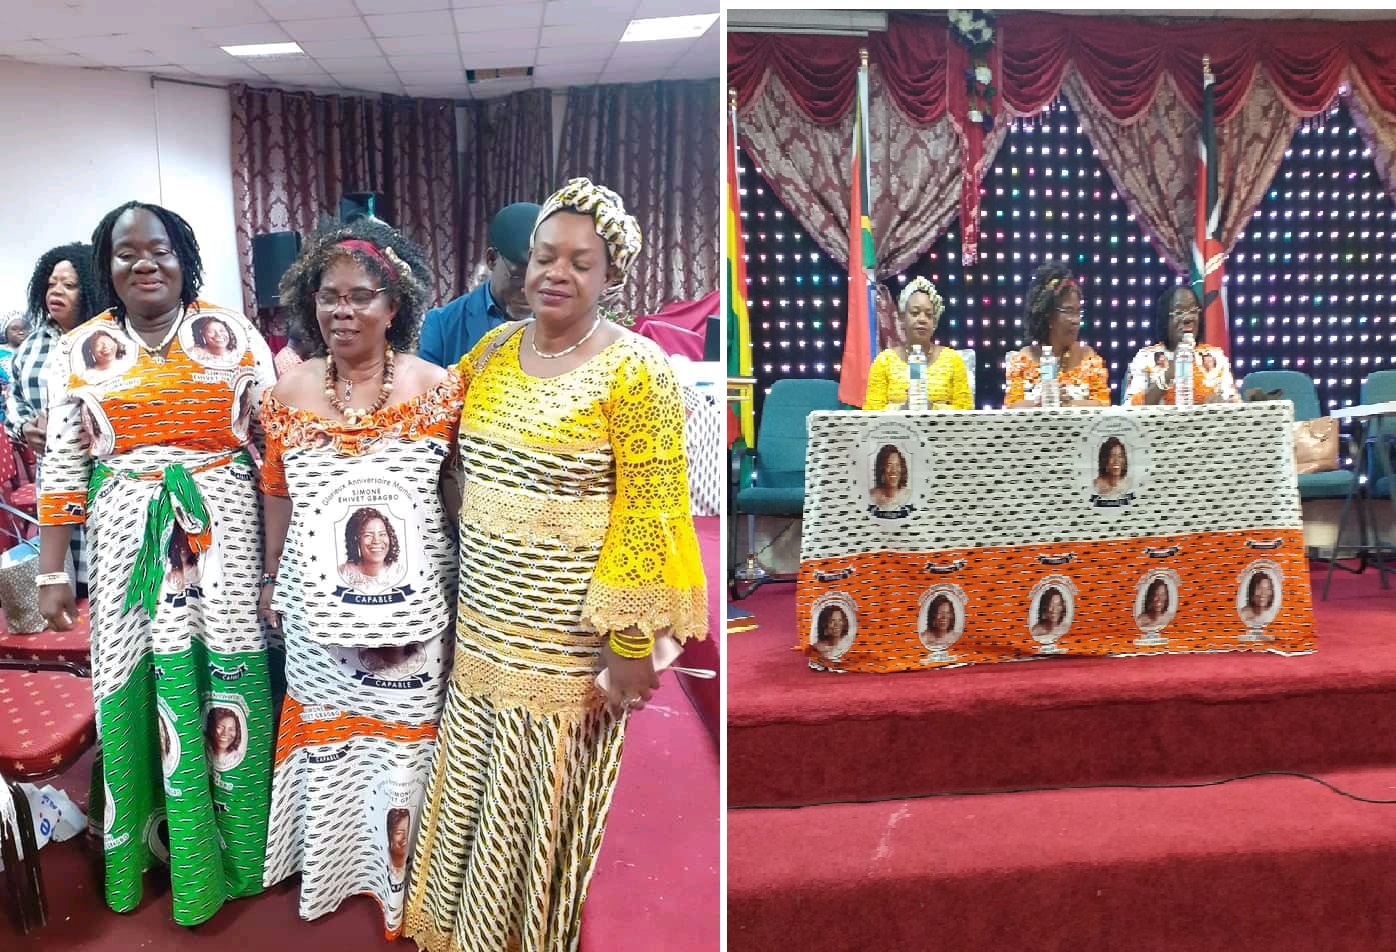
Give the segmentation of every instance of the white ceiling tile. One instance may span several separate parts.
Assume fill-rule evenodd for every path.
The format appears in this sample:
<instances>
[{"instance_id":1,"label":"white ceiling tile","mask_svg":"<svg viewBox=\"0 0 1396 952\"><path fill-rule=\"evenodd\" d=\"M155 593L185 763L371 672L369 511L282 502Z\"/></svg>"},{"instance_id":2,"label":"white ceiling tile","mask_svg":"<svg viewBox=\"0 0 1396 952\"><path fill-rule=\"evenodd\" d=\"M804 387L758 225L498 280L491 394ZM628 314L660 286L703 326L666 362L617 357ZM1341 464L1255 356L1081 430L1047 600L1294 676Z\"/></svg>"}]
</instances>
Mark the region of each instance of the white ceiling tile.
<instances>
[{"instance_id":1,"label":"white ceiling tile","mask_svg":"<svg viewBox=\"0 0 1396 952\"><path fill-rule=\"evenodd\" d=\"M448 31L436 35L405 37L387 37L379 39L379 44L385 53L389 55L404 53L449 53L458 49L455 33Z\"/></svg>"},{"instance_id":2,"label":"white ceiling tile","mask_svg":"<svg viewBox=\"0 0 1396 952\"><path fill-rule=\"evenodd\" d=\"M669 65L686 54L693 43L692 39L634 43L618 43L610 61L612 66L619 64L630 64L641 65L662 64Z\"/></svg>"},{"instance_id":3,"label":"white ceiling tile","mask_svg":"<svg viewBox=\"0 0 1396 952\"><path fill-rule=\"evenodd\" d=\"M72 53L78 53L89 56L99 56L104 52L137 50L141 48L128 33L99 37L60 37L49 40L48 44L55 49Z\"/></svg>"},{"instance_id":4,"label":"white ceiling tile","mask_svg":"<svg viewBox=\"0 0 1396 952\"><path fill-rule=\"evenodd\" d=\"M449 70L416 71L408 70L398 71L399 78L405 86L436 86L452 84L465 85L465 74L462 69Z\"/></svg>"},{"instance_id":5,"label":"white ceiling tile","mask_svg":"<svg viewBox=\"0 0 1396 952\"><path fill-rule=\"evenodd\" d=\"M323 78L329 75L327 71L313 61L308 59L299 61L284 61L278 60L255 63L254 67L266 75L280 77L319 77Z\"/></svg>"},{"instance_id":6,"label":"white ceiling tile","mask_svg":"<svg viewBox=\"0 0 1396 952\"><path fill-rule=\"evenodd\" d=\"M651 18L685 16L716 13L720 12L720 0L639 0L639 4L634 13L635 18ZM714 29L720 29L720 24L715 24Z\"/></svg>"},{"instance_id":7,"label":"white ceiling tile","mask_svg":"<svg viewBox=\"0 0 1396 952\"><path fill-rule=\"evenodd\" d=\"M613 21L620 22L622 32L631 18L640 0L550 0L547 5L544 17L544 24L548 26L586 24L602 21Z\"/></svg>"},{"instance_id":8,"label":"white ceiling tile","mask_svg":"<svg viewBox=\"0 0 1396 952\"><path fill-rule=\"evenodd\" d=\"M371 34L361 18L353 17L288 21L283 24L285 30L298 41L314 43L371 38Z\"/></svg>"},{"instance_id":9,"label":"white ceiling tile","mask_svg":"<svg viewBox=\"0 0 1396 952\"><path fill-rule=\"evenodd\" d=\"M460 99L467 98L467 92L463 80L458 84L439 84L417 85L404 83L404 87L408 95L416 98L439 99Z\"/></svg>"},{"instance_id":10,"label":"white ceiling tile","mask_svg":"<svg viewBox=\"0 0 1396 952\"><path fill-rule=\"evenodd\" d=\"M532 79L512 79L510 80L496 80L472 84L469 89L472 96L479 99L488 98L493 98L532 88L534 85Z\"/></svg>"},{"instance_id":11,"label":"white ceiling tile","mask_svg":"<svg viewBox=\"0 0 1396 952\"><path fill-rule=\"evenodd\" d=\"M317 63L332 74L343 73L367 75L391 74L392 70L388 61L383 55L346 58L315 58Z\"/></svg>"},{"instance_id":12,"label":"white ceiling tile","mask_svg":"<svg viewBox=\"0 0 1396 952\"><path fill-rule=\"evenodd\" d=\"M531 50L496 50L462 53L462 61L466 69L496 69L533 66L535 53Z\"/></svg>"},{"instance_id":13,"label":"white ceiling tile","mask_svg":"<svg viewBox=\"0 0 1396 952\"><path fill-rule=\"evenodd\" d=\"M601 73L600 82L604 84L622 84L651 82L661 80L668 71L669 65L662 66L642 67L608 68Z\"/></svg>"},{"instance_id":14,"label":"white ceiling tile","mask_svg":"<svg viewBox=\"0 0 1396 952\"><path fill-rule=\"evenodd\" d=\"M694 62L684 61L675 65L664 78L673 80L686 79L706 79L717 78L720 74L720 64L716 62Z\"/></svg>"},{"instance_id":15,"label":"white ceiling tile","mask_svg":"<svg viewBox=\"0 0 1396 952\"><path fill-rule=\"evenodd\" d=\"M427 70L440 70L446 68L460 69L461 57L456 53L422 54L395 54L388 56L388 60L393 67L400 72L404 70L420 71Z\"/></svg>"},{"instance_id":16,"label":"white ceiling tile","mask_svg":"<svg viewBox=\"0 0 1396 952\"><path fill-rule=\"evenodd\" d=\"M363 14L390 14L445 10L451 8L450 0L355 0L356 4Z\"/></svg>"},{"instance_id":17,"label":"white ceiling tile","mask_svg":"<svg viewBox=\"0 0 1396 952\"><path fill-rule=\"evenodd\" d=\"M603 63L608 61L617 46L617 42L607 42L551 47L545 46L538 50L537 61L538 65L554 65L567 63L599 61Z\"/></svg>"},{"instance_id":18,"label":"white ceiling tile","mask_svg":"<svg viewBox=\"0 0 1396 952\"><path fill-rule=\"evenodd\" d=\"M626 21L603 21L599 19L594 23L562 26L544 26L540 38L540 47L555 47L573 45L594 45L607 41L618 42L623 34L627 25Z\"/></svg>"},{"instance_id":19,"label":"white ceiling tile","mask_svg":"<svg viewBox=\"0 0 1396 952\"><path fill-rule=\"evenodd\" d=\"M590 63L571 63L536 67L534 75L535 82L540 84L555 85L586 84L595 82L605 65L604 61Z\"/></svg>"},{"instance_id":20,"label":"white ceiling tile","mask_svg":"<svg viewBox=\"0 0 1396 952\"><path fill-rule=\"evenodd\" d=\"M229 79L258 78L261 74L246 64L230 57L230 62L223 65L217 65L201 66L190 70L197 75Z\"/></svg>"},{"instance_id":21,"label":"white ceiling tile","mask_svg":"<svg viewBox=\"0 0 1396 952\"><path fill-rule=\"evenodd\" d=\"M454 21L450 10L437 10L431 12L366 15L364 18L373 34L380 38L422 36L456 32Z\"/></svg>"},{"instance_id":22,"label":"white ceiling tile","mask_svg":"<svg viewBox=\"0 0 1396 952\"><path fill-rule=\"evenodd\" d=\"M376 41L370 38L356 39L313 41L300 41L300 44L307 54L318 60L333 59L347 59L361 57L381 57L382 53Z\"/></svg>"},{"instance_id":23,"label":"white ceiling tile","mask_svg":"<svg viewBox=\"0 0 1396 952\"><path fill-rule=\"evenodd\" d=\"M544 8L543 3L519 3L507 6L488 6L458 9L454 13L454 20L458 32L463 33L483 32L528 27L541 27Z\"/></svg>"},{"instance_id":24,"label":"white ceiling tile","mask_svg":"<svg viewBox=\"0 0 1396 952\"><path fill-rule=\"evenodd\" d=\"M219 46L286 42L292 38L279 25L269 22L242 26L220 27L197 30L206 44Z\"/></svg>"},{"instance_id":25,"label":"white ceiling tile","mask_svg":"<svg viewBox=\"0 0 1396 952\"><path fill-rule=\"evenodd\" d=\"M476 51L484 52L504 49L513 50L527 50L531 52L537 48L539 32L538 28L523 28L514 30L494 31L483 33L464 33L458 35L457 40L463 56Z\"/></svg>"},{"instance_id":26,"label":"white ceiling tile","mask_svg":"<svg viewBox=\"0 0 1396 952\"><path fill-rule=\"evenodd\" d=\"M335 17L358 17L359 11L352 0L257 0L261 7L274 19L280 21L289 21Z\"/></svg>"},{"instance_id":27,"label":"white ceiling tile","mask_svg":"<svg viewBox=\"0 0 1396 952\"><path fill-rule=\"evenodd\" d=\"M341 80L340 85L350 92L373 93L389 93L400 94L404 92L404 88L401 82L395 78L372 79L345 81Z\"/></svg>"},{"instance_id":28,"label":"white ceiling tile","mask_svg":"<svg viewBox=\"0 0 1396 952\"><path fill-rule=\"evenodd\" d=\"M142 0L138 8L126 10L105 0L85 0L95 12L99 10L105 14L116 13L128 17L128 30L132 21L136 21L141 28L149 28L153 25L211 28L236 26L266 22L269 16L255 2L234 3L185 0Z\"/></svg>"},{"instance_id":29,"label":"white ceiling tile","mask_svg":"<svg viewBox=\"0 0 1396 952\"><path fill-rule=\"evenodd\" d=\"M394 74L390 72L372 74L334 73L329 74L335 81L344 85L359 88L377 88L383 85L387 85L396 88L401 86L401 80Z\"/></svg>"},{"instance_id":30,"label":"white ceiling tile","mask_svg":"<svg viewBox=\"0 0 1396 952\"><path fill-rule=\"evenodd\" d=\"M81 67L98 65L80 54L62 53L56 52L51 54L34 54L26 55L22 61L40 65L47 65Z\"/></svg>"}]
</instances>

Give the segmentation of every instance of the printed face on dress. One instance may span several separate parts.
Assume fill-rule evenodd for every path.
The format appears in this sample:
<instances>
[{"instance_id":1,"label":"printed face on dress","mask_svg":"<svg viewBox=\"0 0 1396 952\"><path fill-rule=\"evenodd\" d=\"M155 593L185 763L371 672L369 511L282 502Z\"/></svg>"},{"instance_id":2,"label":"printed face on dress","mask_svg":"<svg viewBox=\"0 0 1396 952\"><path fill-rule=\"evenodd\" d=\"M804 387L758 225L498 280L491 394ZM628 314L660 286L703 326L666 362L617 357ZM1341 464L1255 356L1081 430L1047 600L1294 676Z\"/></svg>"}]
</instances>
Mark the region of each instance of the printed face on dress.
<instances>
[{"instance_id":1,"label":"printed face on dress","mask_svg":"<svg viewBox=\"0 0 1396 952\"><path fill-rule=\"evenodd\" d=\"M112 335L104 331L97 331L91 335L85 343L83 350L85 362L89 369L101 371L109 369L118 358L123 355L124 349Z\"/></svg>"},{"instance_id":2,"label":"printed face on dress","mask_svg":"<svg viewBox=\"0 0 1396 952\"><path fill-rule=\"evenodd\" d=\"M949 600L941 595L932 611L931 629L935 634L944 635L953 629L955 617L954 609Z\"/></svg>"},{"instance_id":3,"label":"printed face on dress","mask_svg":"<svg viewBox=\"0 0 1396 952\"><path fill-rule=\"evenodd\" d=\"M1106 472L1108 476L1117 477L1123 475L1125 463L1126 455L1125 451L1122 445L1116 443L1110 447L1108 451Z\"/></svg>"},{"instance_id":4,"label":"printed face on dress","mask_svg":"<svg viewBox=\"0 0 1396 952\"><path fill-rule=\"evenodd\" d=\"M357 308L345 297L355 291L371 292L384 285L375 281L369 271L346 255L334 260L322 273L319 290L341 296L333 308L317 305L317 316L323 338L335 359L353 364L381 358L386 348L387 331L398 312L398 304L389 291L375 294L365 307Z\"/></svg>"},{"instance_id":5,"label":"printed face on dress","mask_svg":"<svg viewBox=\"0 0 1396 952\"><path fill-rule=\"evenodd\" d=\"M924 292L917 291L908 298L906 309L902 315L907 344L919 344L924 347L928 345L937 328L939 316L934 309L930 296Z\"/></svg>"},{"instance_id":6,"label":"printed face on dress","mask_svg":"<svg viewBox=\"0 0 1396 952\"><path fill-rule=\"evenodd\" d=\"M215 755L225 755L234 751L241 742L241 729L236 714L227 708L215 707L210 710L206 731L206 739L210 748Z\"/></svg>"},{"instance_id":7,"label":"printed face on dress","mask_svg":"<svg viewBox=\"0 0 1396 952\"><path fill-rule=\"evenodd\" d=\"M361 555L361 565L381 566L386 560L390 550L391 538L386 522L377 518L372 518L365 521L358 531L359 550Z\"/></svg>"},{"instance_id":8,"label":"printed face on dress","mask_svg":"<svg viewBox=\"0 0 1396 952\"><path fill-rule=\"evenodd\" d=\"M1059 590L1055 588L1050 588L1044 598L1041 619L1050 626L1055 627L1061 623L1066 613L1065 599Z\"/></svg>"},{"instance_id":9,"label":"printed face on dress","mask_svg":"<svg viewBox=\"0 0 1396 952\"><path fill-rule=\"evenodd\" d=\"M171 239L158 216L143 208L132 208L123 213L116 221L112 234L112 281L117 296L129 311L138 316L152 318L158 317L179 306L183 277L182 265L173 249Z\"/></svg>"},{"instance_id":10,"label":"printed face on dress","mask_svg":"<svg viewBox=\"0 0 1396 952\"><path fill-rule=\"evenodd\" d=\"M588 318L595 310L602 294L608 285L619 278L619 273L609 264L605 242L596 232L592 216L561 210L550 216L538 227L527 267L525 291L529 307L540 322L563 327Z\"/></svg>"},{"instance_id":11,"label":"printed face on dress","mask_svg":"<svg viewBox=\"0 0 1396 952\"><path fill-rule=\"evenodd\" d=\"M1257 574L1251 586L1250 599L1250 607L1259 612L1268 611L1274 605L1274 584L1268 574L1262 572Z\"/></svg>"},{"instance_id":12,"label":"printed face on dress","mask_svg":"<svg viewBox=\"0 0 1396 952\"><path fill-rule=\"evenodd\" d=\"M45 307L48 314L65 332L73 328L78 311L81 297L79 278L74 266L70 261L64 260L55 265L48 279L45 301Z\"/></svg>"},{"instance_id":13,"label":"printed face on dress","mask_svg":"<svg viewBox=\"0 0 1396 952\"><path fill-rule=\"evenodd\" d=\"M201 338L199 343L210 355L219 356L229 353L232 349L235 338L230 328L221 320L212 317L208 317L195 322L194 332L197 338Z\"/></svg>"},{"instance_id":14,"label":"printed face on dress","mask_svg":"<svg viewBox=\"0 0 1396 952\"><path fill-rule=\"evenodd\" d=\"M1163 581L1157 580L1151 584L1146 597L1146 609L1149 614L1157 616L1163 613L1167 610L1169 599L1167 587Z\"/></svg>"},{"instance_id":15,"label":"printed face on dress","mask_svg":"<svg viewBox=\"0 0 1396 952\"><path fill-rule=\"evenodd\" d=\"M848 630L848 620L843 610L838 607L832 607L825 610L824 623L818 639L822 642L835 643L844 637Z\"/></svg>"},{"instance_id":16,"label":"printed face on dress","mask_svg":"<svg viewBox=\"0 0 1396 952\"><path fill-rule=\"evenodd\" d=\"M1200 312L1196 295L1189 287L1180 287L1174 292L1169 309L1169 331L1170 343L1175 343L1181 340L1183 334L1188 333L1196 336L1199 324Z\"/></svg>"},{"instance_id":17,"label":"printed face on dress","mask_svg":"<svg viewBox=\"0 0 1396 952\"><path fill-rule=\"evenodd\" d=\"M395 808L389 810L387 822L388 850L390 862L394 867L401 867L406 863L410 834L410 811L403 809Z\"/></svg>"}]
</instances>

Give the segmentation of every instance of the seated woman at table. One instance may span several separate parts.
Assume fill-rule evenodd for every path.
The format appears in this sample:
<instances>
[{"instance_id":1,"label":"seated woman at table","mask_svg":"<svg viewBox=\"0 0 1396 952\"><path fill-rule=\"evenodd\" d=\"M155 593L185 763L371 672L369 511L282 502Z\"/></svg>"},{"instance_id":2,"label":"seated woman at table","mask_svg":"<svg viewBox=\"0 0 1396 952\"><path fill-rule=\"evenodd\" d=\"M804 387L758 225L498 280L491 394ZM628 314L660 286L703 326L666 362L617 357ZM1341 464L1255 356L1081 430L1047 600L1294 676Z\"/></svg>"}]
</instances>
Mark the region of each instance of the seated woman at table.
<instances>
[{"instance_id":1,"label":"seated woman at table","mask_svg":"<svg viewBox=\"0 0 1396 952\"><path fill-rule=\"evenodd\" d=\"M911 346L920 345L926 360L926 389L928 405L933 409L967 410L972 408L967 372L963 360L957 352L932 340L945 306L933 283L918 275L905 286L898 300L899 312L905 343L883 350L871 365L863 410L904 409L908 400L909 371L907 362Z\"/></svg>"},{"instance_id":2,"label":"seated woman at table","mask_svg":"<svg viewBox=\"0 0 1396 952\"><path fill-rule=\"evenodd\" d=\"M1155 339L1163 342L1143 347L1131 362L1123 402L1130 405L1174 404L1176 400L1174 353L1184 334L1194 334L1193 393L1194 403L1241 402L1227 357L1219 347L1203 343L1203 323L1197 297L1188 285L1180 285L1164 292L1155 304Z\"/></svg>"},{"instance_id":3,"label":"seated woman at table","mask_svg":"<svg viewBox=\"0 0 1396 952\"><path fill-rule=\"evenodd\" d=\"M1082 296L1075 277L1063 263L1049 262L1038 268L1027 291L1023 321L1025 334L1033 343L1010 355L1006 365L1007 384L1005 408L1038 407L1041 403L1039 363L1043 352L1041 341L1056 354L1062 406L1109 406L1109 385L1105 363L1091 346L1078 340L1082 317Z\"/></svg>"}]
</instances>

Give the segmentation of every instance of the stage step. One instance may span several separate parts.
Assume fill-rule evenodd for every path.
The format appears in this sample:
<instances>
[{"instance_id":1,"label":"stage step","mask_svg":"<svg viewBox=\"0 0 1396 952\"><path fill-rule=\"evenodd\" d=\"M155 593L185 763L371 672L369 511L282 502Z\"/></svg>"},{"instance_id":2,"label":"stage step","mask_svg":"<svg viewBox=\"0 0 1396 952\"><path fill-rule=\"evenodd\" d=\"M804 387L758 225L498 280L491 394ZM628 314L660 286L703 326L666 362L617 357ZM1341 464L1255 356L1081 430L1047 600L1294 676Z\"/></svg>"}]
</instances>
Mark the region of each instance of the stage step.
<instances>
[{"instance_id":1,"label":"stage step","mask_svg":"<svg viewBox=\"0 0 1396 952\"><path fill-rule=\"evenodd\" d=\"M1396 764L1396 732L1380 725L1396 725L1396 591L1383 592L1371 574L1335 578L1331 601L1315 603L1319 651L1304 657L1226 654L1131 658L1061 659L887 675L812 672L795 646L793 588L772 586L743 601L761 627L728 639L728 793L730 806L807 804L824 801L1106 782L1156 782L1282 769L1308 772Z\"/></svg>"},{"instance_id":2,"label":"stage step","mask_svg":"<svg viewBox=\"0 0 1396 952\"><path fill-rule=\"evenodd\" d=\"M870 948L885 952L1119 952L1375 952L1396 949L1396 806L1355 802L1311 781L1285 777L1266 777L1195 789L1101 789L944 797L800 808L730 810L728 817L728 946L729 952L846 952ZM1329 772L1324 778L1349 791L1374 799L1396 799L1396 767ZM1386 731L1386 726L1352 723L1352 732Z\"/></svg>"}]
</instances>

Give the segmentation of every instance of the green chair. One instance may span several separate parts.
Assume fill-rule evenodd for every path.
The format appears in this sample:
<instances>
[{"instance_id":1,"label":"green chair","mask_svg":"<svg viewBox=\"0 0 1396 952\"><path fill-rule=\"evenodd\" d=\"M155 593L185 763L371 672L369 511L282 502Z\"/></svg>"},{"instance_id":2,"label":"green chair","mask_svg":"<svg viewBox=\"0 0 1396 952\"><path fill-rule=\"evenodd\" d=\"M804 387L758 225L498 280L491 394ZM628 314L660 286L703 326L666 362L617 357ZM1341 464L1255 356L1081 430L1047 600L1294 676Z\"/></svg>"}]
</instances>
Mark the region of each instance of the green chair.
<instances>
[{"instance_id":1,"label":"green chair","mask_svg":"<svg viewBox=\"0 0 1396 952\"><path fill-rule=\"evenodd\" d=\"M1241 383L1241 393L1256 389L1267 392L1280 391L1283 397L1293 402L1295 422L1299 422L1323 416L1313 379L1306 374L1287 370L1252 371ZM1356 477L1352 471L1340 469L1336 471L1298 475L1298 486L1301 499L1344 498L1355 485Z\"/></svg>"},{"instance_id":2,"label":"green chair","mask_svg":"<svg viewBox=\"0 0 1396 952\"><path fill-rule=\"evenodd\" d=\"M808 441L807 417L813 412L844 409L839 399L837 381L821 379L783 379L775 382L765 397L756 435L756 447L733 454L729 515L748 515L749 532L754 549L754 515L800 518L804 509L806 452ZM738 580L737 539L737 519L731 517L729 524L729 590L733 599L739 600L767 582L794 581L796 577L762 575L756 578ZM742 472L749 472L750 478L743 481Z\"/></svg>"},{"instance_id":3,"label":"green chair","mask_svg":"<svg viewBox=\"0 0 1396 952\"><path fill-rule=\"evenodd\" d=\"M1374 421L1369 432L1367 444L1369 494L1374 498L1390 498L1390 477L1385 474L1396 469L1396 418L1386 417ZM1396 402L1396 370L1374 371L1362 382L1359 401L1363 405ZM1380 456L1384 452L1389 468L1383 468L1380 463Z\"/></svg>"}]
</instances>

